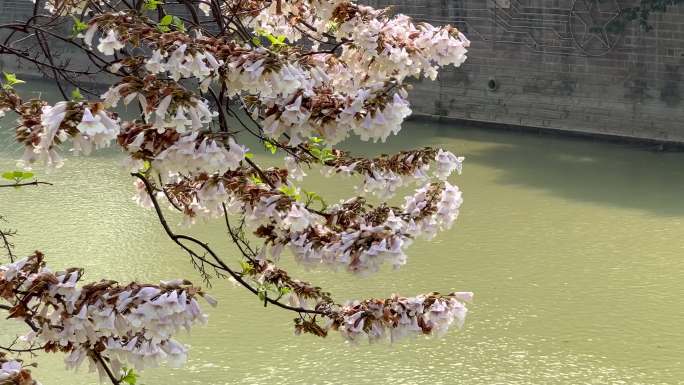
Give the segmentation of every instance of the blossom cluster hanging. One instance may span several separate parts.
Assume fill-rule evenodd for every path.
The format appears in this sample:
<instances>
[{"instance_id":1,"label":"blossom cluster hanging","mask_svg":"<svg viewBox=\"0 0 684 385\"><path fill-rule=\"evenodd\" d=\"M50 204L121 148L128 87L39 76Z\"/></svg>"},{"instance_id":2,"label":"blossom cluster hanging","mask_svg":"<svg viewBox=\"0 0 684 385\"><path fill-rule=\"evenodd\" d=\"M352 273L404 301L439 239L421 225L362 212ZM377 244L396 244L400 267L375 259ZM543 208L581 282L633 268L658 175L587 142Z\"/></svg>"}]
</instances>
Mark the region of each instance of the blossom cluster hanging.
<instances>
[{"instance_id":1,"label":"blossom cluster hanging","mask_svg":"<svg viewBox=\"0 0 684 385\"><path fill-rule=\"evenodd\" d=\"M316 322L302 319L295 320L295 334L307 333L324 336L333 331L338 331L345 340L356 343L366 339L370 342L389 341L395 342L405 338L420 335L441 336L452 326L462 327L467 313L466 302L472 302L473 292L459 292L446 295L431 293L409 298L394 295L387 299L374 299L359 301L351 301L343 305L336 304L327 292L306 282L293 279L283 270L276 267L272 262L261 259L247 263L244 273L260 285L273 285L278 288L281 294L286 292L287 302L292 306L303 307L314 311L325 319L322 325Z\"/></svg>"},{"instance_id":2,"label":"blossom cluster hanging","mask_svg":"<svg viewBox=\"0 0 684 385\"><path fill-rule=\"evenodd\" d=\"M115 372L119 373L124 366L132 366L139 369L156 366L163 361L173 366L180 366L186 361L187 348L172 338L182 329L190 330L195 323L206 323L206 318L197 301L197 297L205 297L210 303L215 304L214 300L189 282L181 280L166 282L156 285L132 283L124 286L108 280L92 283L79 287L83 272L79 269L69 269L63 272L54 272L46 267L43 254L37 252L32 256L7 265L0 266L0 297L12 306L8 318L30 321L35 328L22 338L23 341L42 345L44 350L67 353L65 361L67 368L77 369L85 361L98 370L102 378L106 378L105 370L101 362L97 360L98 355L105 357Z\"/></svg>"},{"instance_id":3,"label":"blossom cluster hanging","mask_svg":"<svg viewBox=\"0 0 684 385\"><path fill-rule=\"evenodd\" d=\"M0 384L7 385L40 385L40 383L34 380L31 375L31 371L25 367L21 361L11 359L4 352L0 352Z\"/></svg>"},{"instance_id":4,"label":"blossom cluster hanging","mask_svg":"<svg viewBox=\"0 0 684 385\"><path fill-rule=\"evenodd\" d=\"M73 154L89 155L93 150L110 146L120 132L120 123L116 114L106 111L103 104L99 102L59 102L52 106L37 100L21 103L17 96L11 92L4 90L0 94L0 99L14 100L13 108L20 116L15 133L17 141L25 146L24 154L20 162L23 166L28 167L37 162L41 162L50 167L60 167L63 163L62 157L57 150L59 145L71 140Z\"/></svg>"},{"instance_id":5,"label":"blossom cluster hanging","mask_svg":"<svg viewBox=\"0 0 684 385\"><path fill-rule=\"evenodd\" d=\"M182 2L189 15L173 15L162 2L137 0L119 2L47 1L44 8L57 17L73 16L74 30L63 42L77 48L105 80L107 88L55 103L22 99L11 83L3 83L0 89L0 116L13 111L18 117L15 138L25 149L20 163L28 168L38 162L54 168L62 166L64 152L83 155L114 145L126 155L125 165L135 177L135 202L154 211L168 236L185 251L204 278L229 277L258 296L260 301L296 312L295 332L325 336L336 330L347 342L397 340L411 335L442 335L449 327L462 327L472 293L427 294L352 301L341 305L320 287L291 277L276 264L285 250L299 263L365 275L388 265L398 268L407 263L407 249L418 236L430 239L453 226L463 202L462 191L448 179L461 172L464 158L444 149L422 148L367 159L333 147L349 137L380 143L399 133L410 111L410 79L434 79L444 66L458 67L465 61L469 40L453 26L434 26L400 15L343 0L191 0ZM173 339L176 334L206 320L196 300L203 296L212 306L216 301L186 281L163 282L157 285L103 281L81 285L82 269L53 272L46 267L43 255L39 253L0 268L0 298L9 304L9 315L32 326L23 342L49 352L64 352L68 368L77 368L85 362L116 384L126 367L141 369L161 364L180 365L186 360L187 348ZM242 255L241 270L230 267L206 242L176 233L165 217L163 204L180 213L184 225L220 218ZM354 196L329 204L315 192L304 190L299 184L317 168L328 177L351 177L358 181ZM34 385L28 369L0 354L0 384ZM83 69L62 68L48 53L28 59L43 70L50 69L70 84L78 84L71 74L90 73ZM250 135L273 154L282 155L283 166L262 167L241 136ZM57 36L48 23L34 35L40 39ZM376 198L384 200L411 189L397 205L370 200Z\"/></svg>"}]
</instances>

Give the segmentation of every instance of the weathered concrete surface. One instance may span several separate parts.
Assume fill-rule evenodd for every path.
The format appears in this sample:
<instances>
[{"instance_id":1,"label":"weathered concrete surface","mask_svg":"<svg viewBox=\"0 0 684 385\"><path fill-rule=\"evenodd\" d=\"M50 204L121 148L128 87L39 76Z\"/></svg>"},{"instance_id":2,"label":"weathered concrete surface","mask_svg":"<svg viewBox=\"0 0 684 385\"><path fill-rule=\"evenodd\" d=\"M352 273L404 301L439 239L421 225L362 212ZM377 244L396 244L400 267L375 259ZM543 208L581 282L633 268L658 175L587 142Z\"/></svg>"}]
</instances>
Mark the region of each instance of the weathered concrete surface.
<instances>
[{"instance_id":1,"label":"weathered concrete surface","mask_svg":"<svg viewBox=\"0 0 684 385\"><path fill-rule=\"evenodd\" d=\"M411 97L416 113L470 120L659 140L684 142L684 7L675 7L666 13L651 17L653 31L643 32L635 22L622 27L613 21L621 9L633 5L634 1L602 0L496 0L374 0L366 2L376 6L395 5L395 10L432 23L450 23L459 27L472 41L468 62L460 68L443 71L437 82L417 81Z\"/></svg>"},{"instance_id":2,"label":"weathered concrete surface","mask_svg":"<svg viewBox=\"0 0 684 385\"><path fill-rule=\"evenodd\" d=\"M614 21L621 9L635 4L639 0L366 0L374 6L396 5L395 10L432 23L451 23L459 27L473 42L466 65L458 69L450 68L442 72L437 82L417 81L412 96L415 112L432 116L578 132L668 141L684 142L684 7L672 7L669 12L652 16L653 31L643 32L635 22L620 27ZM26 17L33 5L29 0L0 0L0 24ZM13 59L1 54L0 67L17 68Z\"/></svg>"}]
</instances>

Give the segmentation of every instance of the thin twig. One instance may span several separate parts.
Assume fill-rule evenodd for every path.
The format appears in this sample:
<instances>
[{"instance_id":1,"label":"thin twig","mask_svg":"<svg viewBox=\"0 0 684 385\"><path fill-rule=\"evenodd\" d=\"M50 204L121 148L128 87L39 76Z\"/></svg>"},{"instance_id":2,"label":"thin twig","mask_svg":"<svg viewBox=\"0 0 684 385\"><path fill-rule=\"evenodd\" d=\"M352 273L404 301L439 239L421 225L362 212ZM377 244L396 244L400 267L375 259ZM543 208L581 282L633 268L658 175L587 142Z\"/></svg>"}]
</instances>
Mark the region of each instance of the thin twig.
<instances>
[{"instance_id":1,"label":"thin twig","mask_svg":"<svg viewBox=\"0 0 684 385\"><path fill-rule=\"evenodd\" d=\"M30 182L26 182L11 184L0 184L0 188L7 187L18 187L27 186L48 185L53 185L52 183L35 180L35 181Z\"/></svg>"}]
</instances>

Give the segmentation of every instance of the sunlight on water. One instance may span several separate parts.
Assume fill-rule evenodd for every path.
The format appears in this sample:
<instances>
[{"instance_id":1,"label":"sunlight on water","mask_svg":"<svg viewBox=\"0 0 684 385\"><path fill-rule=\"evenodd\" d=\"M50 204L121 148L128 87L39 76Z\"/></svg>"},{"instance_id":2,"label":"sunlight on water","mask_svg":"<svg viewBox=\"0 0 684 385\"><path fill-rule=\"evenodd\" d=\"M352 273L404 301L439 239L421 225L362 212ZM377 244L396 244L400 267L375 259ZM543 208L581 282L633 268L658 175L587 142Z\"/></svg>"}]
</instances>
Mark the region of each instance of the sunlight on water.
<instances>
[{"instance_id":1,"label":"sunlight on water","mask_svg":"<svg viewBox=\"0 0 684 385\"><path fill-rule=\"evenodd\" d=\"M673 384L684 378L684 309L681 298L684 272L684 153L657 153L622 145L410 122L400 136L382 146L353 142L345 146L362 155L421 146L439 146L467 157L463 175L452 179L464 190L465 203L455 228L430 242L418 241L409 251L409 263L399 271L385 270L364 280L341 273L309 271L293 266L286 256L282 262L296 276L327 288L340 300L397 293L409 295L429 291L470 290L477 295L464 329L437 340L415 340L393 345L349 346L336 336L323 340L293 334L290 314L260 305L257 299L227 282L216 281L211 291L220 301L218 309L209 309L210 324L180 338L192 346L190 361L184 369L157 368L143 372L141 382L146 385L236 384ZM23 254L39 249L45 252L52 267L84 266L89 281L106 277L122 281L186 277L201 282L186 256L166 239L152 212L136 208L132 200L132 180L118 165L120 155L112 152L87 158L69 158L64 168L48 176L38 169L42 179L54 182L55 186L0 190L1 212L20 233L17 248ZM61 356L40 356L37 373L44 385L97 384L97 376L83 368L75 375L64 371ZM338 199L353 192L352 180L330 181L312 170L308 186L322 195ZM237 262L219 223L209 223L191 230ZM21 153L4 131L0 138L0 170L10 170ZM2 320L1 342L8 342L21 326Z\"/></svg>"}]
</instances>

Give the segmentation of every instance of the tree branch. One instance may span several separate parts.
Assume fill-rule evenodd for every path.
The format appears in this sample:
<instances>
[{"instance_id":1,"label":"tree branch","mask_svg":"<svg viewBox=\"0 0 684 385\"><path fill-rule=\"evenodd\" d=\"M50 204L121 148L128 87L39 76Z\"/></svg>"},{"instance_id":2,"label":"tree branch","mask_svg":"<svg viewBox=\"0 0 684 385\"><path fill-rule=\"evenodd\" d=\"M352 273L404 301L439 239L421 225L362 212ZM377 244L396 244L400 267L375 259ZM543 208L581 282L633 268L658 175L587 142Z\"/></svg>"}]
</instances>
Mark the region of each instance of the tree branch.
<instances>
[{"instance_id":1,"label":"tree branch","mask_svg":"<svg viewBox=\"0 0 684 385\"><path fill-rule=\"evenodd\" d=\"M52 183L35 180L35 181L30 182L26 182L11 184L0 184L0 188L11 187L35 186L40 185L53 185Z\"/></svg>"},{"instance_id":2,"label":"tree branch","mask_svg":"<svg viewBox=\"0 0 684 385\"><path fill-rule=\"evenodd\" d=\"M208 244L190 236L174 233L164 216L160 206L154 194L155 191L149 180L142 173L132 173L131 175L141 180L144 184L147 192L153 204L154 209L161 224L169 238L194 257L199 258L206 262L206 261L185 245L181 241L185 240L194 244L202 248L211 256L215 263L209 262L212 266L226 272L239 283L255 295L259 296L259 290L252 286L238 273L233 270L210 248ZM326 315L327 313L320 311L287 305L267 297L265 301L276 306L284 309L301 313Z\"/></svg>"}]
</instances>

